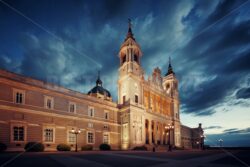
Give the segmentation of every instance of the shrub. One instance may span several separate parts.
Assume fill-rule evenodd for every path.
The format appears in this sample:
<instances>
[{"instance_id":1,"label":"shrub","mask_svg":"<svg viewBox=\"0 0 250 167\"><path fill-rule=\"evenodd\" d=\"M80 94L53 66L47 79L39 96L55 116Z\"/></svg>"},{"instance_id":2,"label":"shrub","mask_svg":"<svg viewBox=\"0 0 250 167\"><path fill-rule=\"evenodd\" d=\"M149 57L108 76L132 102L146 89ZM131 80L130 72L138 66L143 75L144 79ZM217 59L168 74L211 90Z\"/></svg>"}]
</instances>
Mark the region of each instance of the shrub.
<instances>
[{"instance_id":1,"label":"shrub","mask_svg":"<svg viewBox=\"0 0 250 167\"><path fill-rule=\"evenodd\" d=\"M91 145L84 145L86 146L82 146L81 149L83 151L88 151L93 150L93 146Z\"/></svg>"},{"instance_id":2,"label":"shrub","mask_svg":"<svg viewBox=\"0 0 250 167\"><path fill-rule=\"evenodd\" d=\"M6 150L7 148L7 146L5 144L1 143L0 144L0 152L2 152Z\"/></svg>"},{"instance_id":3,"label":"shrub","mask_svg":"<svg viewBox=\"0 0 250 167\"><path fill-rule=\"evenodd\" d=\"M36 142L30 142L26 143L26 144L24 148L27 152L40 152L44 151L44 145L42 143Z\"/></svg>"},{"instance_id":4,"label":"shrub","mask_svg":"<svg viewBox=\"0 0 250 167\"><path fill-rule=\"evenodd\" d=\"M101 144L99 147L100 150L105 150L103 151L110 150L111 150L111 146L107 144Z\"/></svg>"},{"instance_id":5,"label":"shrub","mask_svg":"<svg viewBox=\"0 0 250 167\"><path fill-rule=\"evenodd\" d=\"M71 147L69 145L65 144L58 144L57 146L57 150L60 151L70 151L71 149Z\"/></svg>"},{"instance_id":6,"label":"shrub","mask_svg":"<svg viewBox=\"0 0 250 167\"><path fill-rule=\"evenodd\" d=\"M145 146L137 146L133 148L133 150L142 151L147 151L147 147Z\"/></svg>"}]
</instances>

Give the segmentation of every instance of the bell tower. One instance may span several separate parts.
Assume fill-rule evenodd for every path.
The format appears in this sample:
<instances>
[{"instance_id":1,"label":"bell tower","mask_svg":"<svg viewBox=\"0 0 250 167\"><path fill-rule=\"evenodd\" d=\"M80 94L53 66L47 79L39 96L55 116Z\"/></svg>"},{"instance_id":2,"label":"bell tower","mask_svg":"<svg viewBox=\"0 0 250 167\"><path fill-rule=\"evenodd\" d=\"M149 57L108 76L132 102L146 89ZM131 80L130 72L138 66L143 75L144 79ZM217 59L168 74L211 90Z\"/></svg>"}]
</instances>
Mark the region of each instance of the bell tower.
<instances>
[{"instance_id":1,"label":"bell tower","mask_svg":"<svg viewBox=\"0 0 250 167\"><path fill-rule=\"evenodd\" d=\"M175 146L181 146L181 132L180 128L179 105L179 100L178 85L178 81L173 70L170 57L169 56L169 61L168 70L163 79L163 88L166 94L172 99L171 106L171 110L172 120L174 124L174 140Z\"/></svg>"},{"instance_id":2,"label":"bell tower","mask_svg":"<svg viewBox=\"0 0 250 167\"><path fill-rule=\"evenodd\" d=\"M119 104L123 104L128 102L138 104L142 104L141 87L141 81L143 77L144 72L141 66L141 60L142 54L141 49L139 45L136 41L133 35L132 30L132 26L131 21L129 18L128 27L128 31L125 39L123 43L120 48L119 54L120 62L119 72L118 87L118 102Z\"/></svg>"},{"instance_id":3,"label":"bell tower","mask_svg":"<svg viewBox=\"0 0 250 167\"><path fill-rule=\"evenodd\" d=\"M163 79L163 87L167 95L171 96L170 97L178 99L178 81L176 77L171 64L171 60L169 56L169 61L168 70Z\"/></svg>"}]
</instances>

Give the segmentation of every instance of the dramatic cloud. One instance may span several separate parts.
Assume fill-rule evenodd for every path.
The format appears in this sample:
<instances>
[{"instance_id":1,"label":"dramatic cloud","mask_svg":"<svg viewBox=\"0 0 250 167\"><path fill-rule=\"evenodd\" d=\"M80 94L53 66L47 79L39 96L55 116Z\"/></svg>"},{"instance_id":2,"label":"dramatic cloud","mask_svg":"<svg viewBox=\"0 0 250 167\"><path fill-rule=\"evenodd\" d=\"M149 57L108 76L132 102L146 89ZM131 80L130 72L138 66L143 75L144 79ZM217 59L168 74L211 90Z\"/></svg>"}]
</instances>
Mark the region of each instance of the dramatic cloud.
<instances>
[{"instance_id":1,"label":"dramatic cloud","mask_svg":"<svg viewBox=\"0 0 250 167\"><path fill-rule=\"evenodd\" d=\"M210 127L206 127L202 128L205 130L210 129L221 129L223 127L219 126L208 126Z\"/></svg>"},{"instance_id":2,"label":"dramatic cloud","mask_svg":"<svg viewBox=\"0 0 250 167\"><path fill-rule=\"evenodd\" d=\"M197 0L183 1L150 0L146 1L137 0L121 1L112 0L94 1L50 1L33 2L29 1L4 1L31 19L33 22L12 10L0 2L0 68L8 70L64 86L81 92L86 93L94 86L98 70L100 70L104 86L111 92L113 99L117 101L117 80L119 64L118 52L121 44L124 40L127 30L127 18L132 18L133 33L143 52L142 63L146 77L151 75L153 68L160 67L164 75L167 70L168 56L172 57L172 65L179 81L179 86L181 106L181 113L190 114L200 117L215 115L219 112L231 112L232 107L237 106L242 109L249 106L250 88L250 41L250 15L249 11L250 5L249 1L243 0L235 0L201 1ZM210 130L212 126L207 125Z\"/></svg>"},{"instance_id":3,"label":"dramatic cloud","mask_svg":"<svg viewBox=\"0 0 250 167\"><path fill-rule=\"evenodd\" d=\"M236 96L238 98L246 99L250 98L250 87L246 88L243 88L237 91Z\"/></svg>"},{"instance_id":4,"label":"dramatic cloud","mask_svg":"<svg viewBox=\"0 0 250 167\"><path fill-rule=\"evenodd\" d=\"M250 135L250 126L249 128L243 129L236 129L238 128L228 129L224 130L225 133L230 134L245 134L249 133Z\"/></svg>"}]
</instances>

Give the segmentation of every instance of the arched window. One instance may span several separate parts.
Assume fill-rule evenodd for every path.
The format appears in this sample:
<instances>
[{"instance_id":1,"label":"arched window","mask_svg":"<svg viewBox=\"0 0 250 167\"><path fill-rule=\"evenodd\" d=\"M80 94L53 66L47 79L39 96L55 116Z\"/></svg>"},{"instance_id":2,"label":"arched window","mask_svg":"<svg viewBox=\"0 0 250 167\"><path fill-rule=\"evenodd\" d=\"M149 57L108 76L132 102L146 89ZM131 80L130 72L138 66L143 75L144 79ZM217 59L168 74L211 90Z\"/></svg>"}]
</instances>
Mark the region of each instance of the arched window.
<instances>
[{"instance_id":1,"label":"arched window","mask_svg":"<svg viewBox=\"0 0 250 167\"><path fill-rule=\"evenodd\" d=\"M122 64L126 62L126 56L125 54L122 58Z\"/></svg>"},{"instance_id":2,"label":"arched window","mask_svg":"<svg viewBox=\"0 0 250 167\"><path fill-rule=\"evenodd\" d=\"M138 63L140 63L138 61L138 57L135 53L134 57L134 61Z\"/></svg>"}]
</instances>

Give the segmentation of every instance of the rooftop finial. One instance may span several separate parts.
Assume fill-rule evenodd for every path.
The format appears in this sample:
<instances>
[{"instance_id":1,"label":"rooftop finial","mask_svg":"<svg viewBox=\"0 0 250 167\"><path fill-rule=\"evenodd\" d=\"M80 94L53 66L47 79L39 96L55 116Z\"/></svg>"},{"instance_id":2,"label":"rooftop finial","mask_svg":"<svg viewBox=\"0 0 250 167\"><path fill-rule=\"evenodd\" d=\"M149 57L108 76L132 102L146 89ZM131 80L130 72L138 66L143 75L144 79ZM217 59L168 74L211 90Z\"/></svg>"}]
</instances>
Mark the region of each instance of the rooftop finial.
<instances>
[{"instance_id":1,"label":"rooftop finial","mask_svg":"<svg viewBox=\"0 0 250 167\"><path fill-rule=\"evenodd\" d=\"M131 20L132 19L128 18L128 24L130 30L132 26Z\"/></svg>"},{"instance_id":2,"label":"rooftop finial","mask_svg":"<svg viewBox=\"0 0 250 167\"><path fill-rule=\"evenodd\" d=\"M170 74L174 74L171 63L171 57L169 55L169 60L168 71L165 76L169 75Z\"/></svg>"},{"instance_id":3,"label":"rooftop finial","mask_svg":"<svg viewBox=\"0 0 250 167\"><path fill-rule=\"evenodd\" d=\"M96 82L97 87L98 86L102 86L102 82L100 78L100 71L98 69L98 76Z\"/></svg>"},{"instance_id":4,"label":"rooftop finial","mask_svg":"<svg viewBox=\"0 0 250 167\"><path fill-rule=\"evenodd\" d=\"M130 22L132 22L130 18L128 18L128 31L125 41L129 38L131 38L135 40L133 36L132 29L132 23Z\"/></svg>"}]
</instances>

